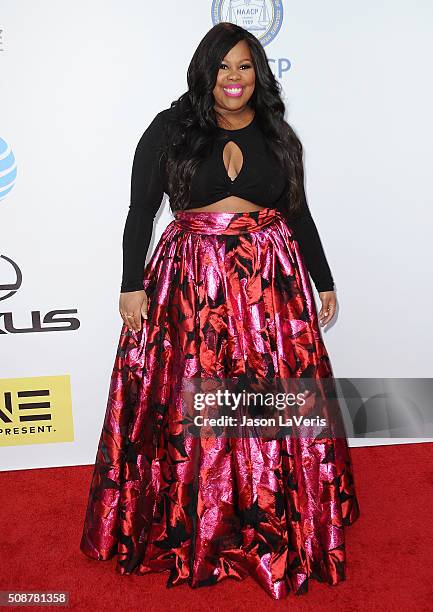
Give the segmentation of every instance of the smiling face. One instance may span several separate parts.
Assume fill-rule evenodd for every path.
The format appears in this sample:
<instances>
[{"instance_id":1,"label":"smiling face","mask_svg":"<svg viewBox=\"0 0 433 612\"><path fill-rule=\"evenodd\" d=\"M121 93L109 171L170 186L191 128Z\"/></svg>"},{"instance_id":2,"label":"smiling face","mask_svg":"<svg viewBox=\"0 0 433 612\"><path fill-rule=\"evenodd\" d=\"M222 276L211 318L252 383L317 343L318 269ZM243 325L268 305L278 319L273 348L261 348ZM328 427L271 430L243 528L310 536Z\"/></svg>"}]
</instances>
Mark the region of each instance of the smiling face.
<instances>
[{"instance_id":1,"label":"smiling face","mask_svg":"<svg viewBox=\"0 0 433 612\"><path fill-rule=\"evenodd\" d=\"M226 55L220 65L218 70L216 82L213 92L215 103L215 110L223 115L228 116L232 113L240 116L246 108L248 102L254 92L255 82L255 72L251 54L249 47L244 39L235 45Z\"/></svg>"}]
</instances>

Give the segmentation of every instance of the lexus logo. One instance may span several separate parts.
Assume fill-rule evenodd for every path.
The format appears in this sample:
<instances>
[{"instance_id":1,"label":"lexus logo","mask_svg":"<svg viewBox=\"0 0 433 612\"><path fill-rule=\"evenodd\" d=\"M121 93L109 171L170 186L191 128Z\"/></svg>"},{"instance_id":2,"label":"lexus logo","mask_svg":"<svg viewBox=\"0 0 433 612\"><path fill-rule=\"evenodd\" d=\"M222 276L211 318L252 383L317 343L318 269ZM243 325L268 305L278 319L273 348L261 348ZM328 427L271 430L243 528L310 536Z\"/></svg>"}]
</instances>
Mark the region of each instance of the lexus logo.
<instances>
[{"instance_id":1,"label":"lexus logo","mask_svg":"<svg viewBox=\"0 0 433 612\"><path fill-rule=\"evenodd\" d=\"M70 331L78 329L80 325L79 319L70 315L77 313L77 309L57 309L48 311L44 314L38 310L31 310L30 315L31 325L23 328L19 328L14 325L13 318L13 312L0 312L0 334L32 333L54 331ZM22 273L18 265L11 259L4 255L0 255L0 258L8 262L12 267L15 273L16 279L13 283L5 284L0 284L0 301L8 299L12 296L20 289L22 282Z\"/></svg>"}]
</instances>

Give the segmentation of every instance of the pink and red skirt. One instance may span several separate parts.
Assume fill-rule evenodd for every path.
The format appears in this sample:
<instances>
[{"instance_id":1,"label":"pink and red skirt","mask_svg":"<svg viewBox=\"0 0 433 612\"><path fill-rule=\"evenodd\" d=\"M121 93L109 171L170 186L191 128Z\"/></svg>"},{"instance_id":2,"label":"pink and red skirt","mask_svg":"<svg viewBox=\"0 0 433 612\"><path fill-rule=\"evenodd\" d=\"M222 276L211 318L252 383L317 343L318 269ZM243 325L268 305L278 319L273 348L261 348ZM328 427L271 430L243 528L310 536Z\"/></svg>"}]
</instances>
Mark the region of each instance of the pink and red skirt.
<instances>
[{"instance_id":1,"label":"pink and red skirt","mask_svg":"<svg viewBox=\"0 0 433 612\"><path fill-rule=\"evenodd\" d=\"M265 208L252 212L175 212L175 219L167 226L145 270L144 287L148 296L148 318L138 332L122 327L112 375L107 405L92 478L80 548L90 558L100 560L116 557L116 571L123 574L169 571L167 587L187 583L193 587L213 584L229 577L239 580L252 576L274 600L284 598L291 589L296 594L306 593L311 578L334 585L346 578L345 529L360 516L346 437L308 438L286 436L275 439L247 437L193 437L186 433L174 381L196 377L229 378L253 374L260 378L333 378L333 372L320 330L311 284L297 241L282 215L274 209Z\"/></svg>"}]
</instances>

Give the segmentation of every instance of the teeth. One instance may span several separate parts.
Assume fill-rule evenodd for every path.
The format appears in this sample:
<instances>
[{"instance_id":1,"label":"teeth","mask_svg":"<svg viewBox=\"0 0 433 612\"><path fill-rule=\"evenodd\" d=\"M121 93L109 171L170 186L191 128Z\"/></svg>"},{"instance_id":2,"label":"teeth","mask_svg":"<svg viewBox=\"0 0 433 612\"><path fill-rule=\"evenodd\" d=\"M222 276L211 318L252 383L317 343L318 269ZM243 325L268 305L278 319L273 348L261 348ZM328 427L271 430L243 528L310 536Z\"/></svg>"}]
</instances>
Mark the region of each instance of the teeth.
<instances>
[{"instance_id":1,"label":"teeth","mask_svg":"<svg viewBox=\"0 0 433 612\"><path fill-rule=\"evenodd\" d=\"M240 93L242 90L242 88L224 88L224 92L225 91L232 93Z\"/></svg>"}]
</instances>

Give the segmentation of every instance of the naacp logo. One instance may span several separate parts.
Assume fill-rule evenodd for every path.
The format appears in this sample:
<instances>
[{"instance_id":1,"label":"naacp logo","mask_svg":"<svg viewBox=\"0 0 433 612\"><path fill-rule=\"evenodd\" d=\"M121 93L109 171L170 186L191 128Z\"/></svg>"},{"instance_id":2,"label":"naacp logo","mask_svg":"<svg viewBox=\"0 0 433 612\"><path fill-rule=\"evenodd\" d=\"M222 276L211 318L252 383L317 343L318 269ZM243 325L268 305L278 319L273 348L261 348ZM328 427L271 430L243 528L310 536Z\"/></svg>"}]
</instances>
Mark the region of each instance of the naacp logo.
<instances>
[{"instance_id":1,"label":"naacp logo","mask_svg":"<svg viewBox=\"0 0 433 612\"><path fill-rule=\"evenodd\" d=\"M14 185L17 174L17 168L14 155L7 142L0 137L0 201L11 191Z\"/></svg>"},{"instance_id":2,"label":"naacp logo","mask_svg":"<svg viewBox=\"0 0 433 612\"><path fill-rule=\"evenodd\" d=\"M275 38L279 31L282 23L283 15L283 11L282 0L213 0L211 12L213 25L222 22L231 22L247 30L258 38L262 45L265 46Z\"/></svg>"}]
</instances>

